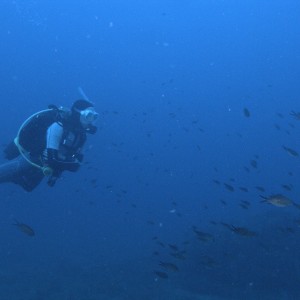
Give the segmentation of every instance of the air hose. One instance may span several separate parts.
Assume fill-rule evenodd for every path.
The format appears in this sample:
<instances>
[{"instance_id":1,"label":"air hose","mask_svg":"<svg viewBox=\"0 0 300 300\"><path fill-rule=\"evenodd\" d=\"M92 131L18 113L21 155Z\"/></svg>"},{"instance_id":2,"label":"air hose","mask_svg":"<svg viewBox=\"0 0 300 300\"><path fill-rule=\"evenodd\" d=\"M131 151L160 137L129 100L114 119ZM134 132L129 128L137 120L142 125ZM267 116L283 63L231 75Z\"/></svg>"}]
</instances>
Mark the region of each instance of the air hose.
<instances>
[{"instance_id":1,"label":"air hose","mask_svg":"<svg viewBox=\"0 0 300 300\"><path fill-rule=\"evenodd\" d=\"M34 118L38 118L40 114L47 112L52 111L52 109L47 109L38 112L32 115L23 122L19 129L16 137L14 140L14 142L18 149L22 157L31 165L41 170L45 176L49 176L52 175L53 171L52 168L46 166L42 166L30 160L28 153L22 146L19 141L21 132L30 121Z\"/></svg>"}]
</instances>

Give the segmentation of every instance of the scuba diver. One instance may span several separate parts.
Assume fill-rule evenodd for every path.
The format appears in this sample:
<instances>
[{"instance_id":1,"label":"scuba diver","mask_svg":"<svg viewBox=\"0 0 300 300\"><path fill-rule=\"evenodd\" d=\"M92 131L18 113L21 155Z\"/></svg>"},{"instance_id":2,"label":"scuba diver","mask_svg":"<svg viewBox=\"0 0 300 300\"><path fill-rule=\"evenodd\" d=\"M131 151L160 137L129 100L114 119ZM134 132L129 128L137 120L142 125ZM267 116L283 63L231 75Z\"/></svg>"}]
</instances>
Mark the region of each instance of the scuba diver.
<instances>
[{"instance_id":1,"label":"scuba diver","mask_svg":"<svg viewBox=\"0 0 300 300\"><path fill-rule=\"evenodd\" d=\"M15 139L4 149L5 157L8 162L0 166L0 183L11 182L20 186L25 190L30 192L36 188L45 176L48 176L48 185L52 187L64 171L77 172L83 160L82 149L86 141L87 134L96 134L97 128L94 123L98 116L93 104L87 100L78 100L73 103L71 109L50 105L48 109L38 112L27 119L22 125Z\"/></svg>"}]
</instances>

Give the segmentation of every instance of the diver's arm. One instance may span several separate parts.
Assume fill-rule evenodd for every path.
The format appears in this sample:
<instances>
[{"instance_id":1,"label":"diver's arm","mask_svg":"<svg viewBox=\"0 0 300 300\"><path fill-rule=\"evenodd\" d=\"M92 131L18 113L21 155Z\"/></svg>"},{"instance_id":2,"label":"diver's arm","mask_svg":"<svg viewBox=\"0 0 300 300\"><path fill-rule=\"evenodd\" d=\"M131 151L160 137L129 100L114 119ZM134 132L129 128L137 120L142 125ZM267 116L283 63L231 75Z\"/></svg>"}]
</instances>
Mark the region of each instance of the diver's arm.
<instances>
[{"instance_id":1,"label":"diver's arm","mask_svg":"<svg viewBox=\"0 0 300 300\"><path fill-rule=\"evenodd\" d=\"M79 169L80 165L79 161L75 160L76 161L68 162L59 160L58 155L58 151L55 149L48 148L44 150L43 155L43 160L46 165L52 168L55 173L56 170L56 172L60 171L61 172L66 170L68 171L75 172Z\"/></svg>"},{"instance_id":2,"label":"diver's arm","mask_svg":"<svg viewBox=\"0 0 300 300\"><path fill-rule=\"evenodd\" d=\"M62 124L55 122L49 127L47 131L46 144L46 149L52 149L59 150L60 145L63 135L64 130Z\"/></svg>"},{"instance_id":3,"label":"diver's arm","mask_svg":"<svg viewBox=\"0 0 300 300\"><path fill-rule=\"evenodd\" d=\"M59 160L58 156L58 152L62 138L63 134L63 129L62 125L56 122L55 122L48 128L47 133L47 137L46 148L43 153L43 157L44 163L53 169L54 173L57 172L61 173L62 171L67 170L72 172L76 172L79 169L80 165L78 161L71 162L67 162Z\"/></svg>"}]
</instances>

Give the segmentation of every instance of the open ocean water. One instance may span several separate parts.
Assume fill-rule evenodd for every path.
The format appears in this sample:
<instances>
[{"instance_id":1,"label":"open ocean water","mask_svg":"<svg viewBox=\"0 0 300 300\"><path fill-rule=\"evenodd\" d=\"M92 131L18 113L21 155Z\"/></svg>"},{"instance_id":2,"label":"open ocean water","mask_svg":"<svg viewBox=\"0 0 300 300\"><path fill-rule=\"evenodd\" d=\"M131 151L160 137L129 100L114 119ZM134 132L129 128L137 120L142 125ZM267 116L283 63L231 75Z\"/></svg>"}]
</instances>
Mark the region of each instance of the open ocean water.
<instances>
[{"instance_id":1,"label":"open ocean water","mask_svg":"<svg viewBox=\"0 0 300 300\"><path fill-rule=\"evenodd\" d=\"M86 96L93 102L99 114L97 135L89 136L84 152L84 162L78 173L64 173L53 188L48 187L45 180L30 194L15 184L0 184L0 300L141 300L300 300L300 75L300 2L295 0L84 0L0 0L0 69L1 145L2 149L15 137L22 122L31 115L53 104L70 107L75 100ZM13 225L17 221L34 230L34 235L22 227Z\"/></svg>"}]
</instances>

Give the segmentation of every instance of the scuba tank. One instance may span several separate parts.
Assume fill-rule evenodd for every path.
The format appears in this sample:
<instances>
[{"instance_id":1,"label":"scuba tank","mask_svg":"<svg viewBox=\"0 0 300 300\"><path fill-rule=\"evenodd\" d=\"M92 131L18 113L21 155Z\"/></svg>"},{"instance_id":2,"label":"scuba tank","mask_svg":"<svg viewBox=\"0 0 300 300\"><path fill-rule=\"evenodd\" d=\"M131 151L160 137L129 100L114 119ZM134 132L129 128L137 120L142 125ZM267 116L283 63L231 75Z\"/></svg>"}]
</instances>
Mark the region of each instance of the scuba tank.
<instances>
[{"instance_id":1,"label":"scuba tank","mask_svg":"<svg viewBox=\"0 0 300 300\"><path fill-rule=\"evenodd\" d=\"M39 157L42 153L45 148L46 144L46 133L49 126L55 122L62 122L68 118L70 114L70 110L62 107L58 107L54 105L49 105L48 109L43 110L36 113L27 118L20 127L16 137L4 150L5 156L6 159L11 160L15 158L21 154L30 164L36 167L41 169L45 175L51 175L52 171L50 168L41 166L32 161L30 157Z\"/></svg>"}]
</instances>

